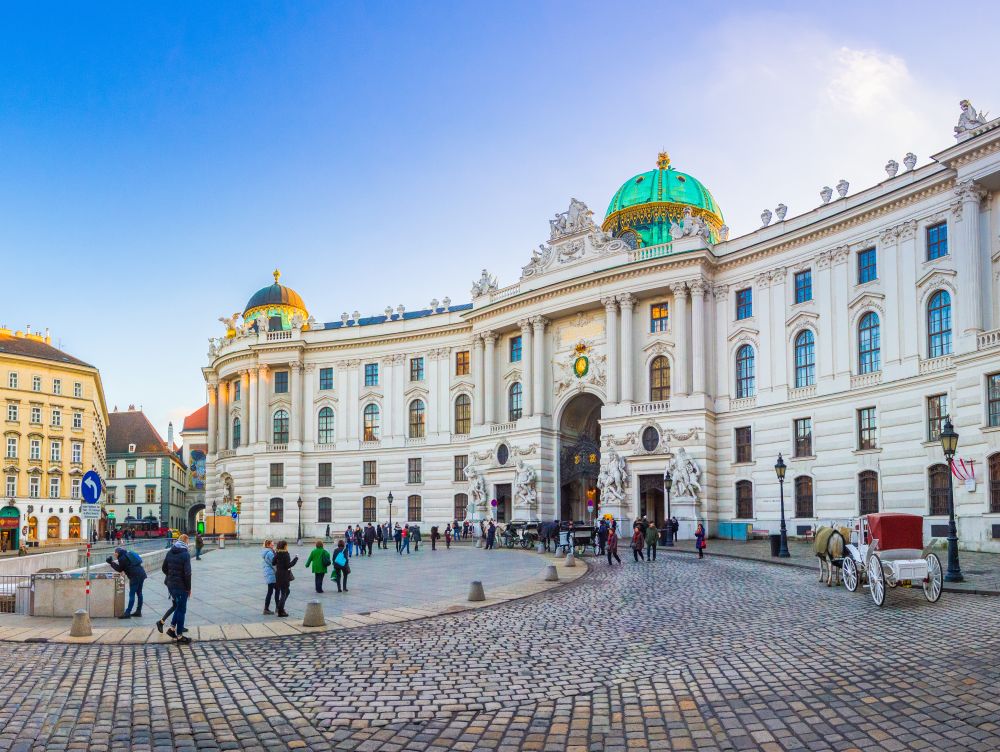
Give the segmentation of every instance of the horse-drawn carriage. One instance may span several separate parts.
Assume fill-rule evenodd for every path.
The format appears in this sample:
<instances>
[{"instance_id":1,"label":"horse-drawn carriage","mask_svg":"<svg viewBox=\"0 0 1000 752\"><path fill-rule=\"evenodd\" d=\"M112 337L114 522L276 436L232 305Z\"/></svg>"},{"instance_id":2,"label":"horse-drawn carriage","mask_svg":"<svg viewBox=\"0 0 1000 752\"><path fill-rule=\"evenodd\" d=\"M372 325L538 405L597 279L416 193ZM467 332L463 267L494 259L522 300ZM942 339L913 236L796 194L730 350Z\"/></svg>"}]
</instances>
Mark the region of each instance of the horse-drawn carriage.
<instances>
[{"instance_id":1,"label":"horse-drawn carriage","mask_svg":"<svg viewBox=\"0 0 1000 752\"><path fill-rule=\"evenodd\" d=\"M919 583L927 600L933 603L939 599L943 588L943 573L939 558L933 553L924 554L923 529L923 518L918 515L895 513L878 513L862 516L853 520L849 528L822 528L817 533L817 554L820 558L821 580L826 578L829 585L836 580L836 569L842 570L843 581L849 591L854 592L861 586L866 587L875 604L880 606L884 605L887 590L899 586L910 587Z\"/></svg>"},{"instance_id":2,"label":"horse-drawn carriage","mask_svg":"<svg viewBox=\"0 0 1000 752\"><path fill-rule=\"evenodd\" d=\"M538 542L539 538L538 527L535 523L512 521L506 525L500 535L501 543L508 548L513 548L516 546L526 549L530 548Z\"/></svg>"}]
</instances>

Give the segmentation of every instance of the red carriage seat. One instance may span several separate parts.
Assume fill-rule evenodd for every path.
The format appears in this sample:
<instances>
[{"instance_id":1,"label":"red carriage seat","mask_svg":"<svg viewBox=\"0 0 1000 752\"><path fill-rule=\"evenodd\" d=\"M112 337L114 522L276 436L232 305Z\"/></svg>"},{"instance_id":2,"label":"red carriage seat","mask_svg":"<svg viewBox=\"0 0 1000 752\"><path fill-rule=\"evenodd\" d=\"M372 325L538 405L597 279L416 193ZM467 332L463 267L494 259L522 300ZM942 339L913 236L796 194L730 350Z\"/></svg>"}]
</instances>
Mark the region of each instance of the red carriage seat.
<instances>
[{"instance_id":1,"label":"red carriage seat","mask_svg":"<svg viewBox=\"0 0 1000 752\"><path fill-rule=\"evenodd\" d=\"M894 559L921 558L923 547L923 518L919 515L900 513L879 513L866 515L871 538L879 540L878 552L881 557L888 560Z\"/></svg>"}]
</instances>

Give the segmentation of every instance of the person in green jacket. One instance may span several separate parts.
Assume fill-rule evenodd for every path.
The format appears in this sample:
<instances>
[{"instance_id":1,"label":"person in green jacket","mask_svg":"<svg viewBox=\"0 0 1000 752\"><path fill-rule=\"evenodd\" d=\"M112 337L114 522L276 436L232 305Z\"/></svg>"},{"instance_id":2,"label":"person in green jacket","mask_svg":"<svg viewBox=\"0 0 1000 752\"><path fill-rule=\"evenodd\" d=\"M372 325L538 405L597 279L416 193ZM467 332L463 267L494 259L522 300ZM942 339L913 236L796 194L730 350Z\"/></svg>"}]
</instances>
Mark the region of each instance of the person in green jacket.
<instances>
[{"instance_id":1,"label":"person in green jacket","mask_svg":"<svg viewBox=\"0 0 1000 752\"><path fill-rule=\"evenodd\" d=\"M658 540L658 531L654 523L650 522L645 533L646 551L646 562L655 561L656 557L657 544Z\"/></svg>"},{"instance_id":2,"label":"person in green jacket","mask_svg":"<svg viewBox=\"0 0 1000 752\"><path fill-rule=\"evenodd\" d=\"M315 540L315 547L310 553L305 564L307 568L311 567L315 580L315 589L317 593L323 593L322 585L324 577L330 567L331 559L329 552L325 551L322 540Z\"/></svg>"}]
</instances>

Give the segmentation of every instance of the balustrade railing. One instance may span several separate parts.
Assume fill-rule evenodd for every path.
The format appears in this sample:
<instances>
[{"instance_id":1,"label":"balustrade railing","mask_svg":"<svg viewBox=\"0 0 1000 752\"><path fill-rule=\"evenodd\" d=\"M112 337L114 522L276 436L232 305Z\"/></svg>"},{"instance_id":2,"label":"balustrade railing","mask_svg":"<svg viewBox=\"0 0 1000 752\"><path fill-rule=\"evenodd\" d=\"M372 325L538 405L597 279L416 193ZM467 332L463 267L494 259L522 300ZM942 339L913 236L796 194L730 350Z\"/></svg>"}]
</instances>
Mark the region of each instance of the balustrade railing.
<instances>
[{"instance_id":1,"label":"balustrade railing","mask_svg":"<svg viewBox=\"0 0 1000 752\"><path fill-rule=\"evenodd\" d=\"M268 444L267 450L270 452L284 452L288 450L288 444L284 443L280 444L276 443Z\"/></svg>"},{"instance_id":2,"label":"balustrade railing","mask_svg":"<svg viewBox=\"0 0 1000 752\"><path fill-rule=\"evenodd\" d=\"M949 369L953 367L953 355L944 355L939 357L921 360L919 364L919 374L933 373Z\"/></svg>"},{"instance_id":3,"label":"balustrade railing","mask_svg":"<svg viewBox=\"0 0 1000 752\"><path fill-rule=\"evenodd\" d=\"M644 415L654 413L665 412L669 410L670 404L669 400L656 401L639 403L632 404L630 409L631 415Z\"/></svg>"},{"instance_id":4,"label":"balustrade railing","mask_svg":"<svg viewBox=\"0 0 1000 752\"><path fill-rule=\"evenodd\" d=\"M977 350L983 350L995 347L1000 346L1000 328L980 333L977 338Z\"/></svg>"},{"instance_id":5,"label":"balustrade railing","mask_svg":"<svg viewBox=\"0 0 1000 752\"><path fill-rule=\"evenodd\" d=\"M789 389L788 398L790 400L799 400L809 398L816 395L816 389L815 385Z\"/></svg>"},{"instance_id":6,"label":"balustrade railing","mask_svg":"<svg viewBox=\"0 0 1000 752\"><path fill-rule=\"evenodd\" d=\"M642 261L666 256L671 254L672 243L667 243L634 249L629 252L629 262Z\"/></svg>"},{"instance_id":7,"label":"balustrade railing","mask_svg":"<svg viewBox=\"0 0 1000 752\"><path fill-rule=\"evenodd\" d=\"M491 435L502 434L512 432L516 429L516 421L511 421L509 422L494 424L490 426L490 431Z\"/></svg>"},{"instance_id":8,"label":"balustrade railing","mask_svg":"<svg viewBox=\"0 0 1000 752\"><path fill-rule=\"evenodd\" d=\"M730 402L730 410L739 410L752 408L756 406L756 396L734 399Z\"/></svg>"}]
</instances>

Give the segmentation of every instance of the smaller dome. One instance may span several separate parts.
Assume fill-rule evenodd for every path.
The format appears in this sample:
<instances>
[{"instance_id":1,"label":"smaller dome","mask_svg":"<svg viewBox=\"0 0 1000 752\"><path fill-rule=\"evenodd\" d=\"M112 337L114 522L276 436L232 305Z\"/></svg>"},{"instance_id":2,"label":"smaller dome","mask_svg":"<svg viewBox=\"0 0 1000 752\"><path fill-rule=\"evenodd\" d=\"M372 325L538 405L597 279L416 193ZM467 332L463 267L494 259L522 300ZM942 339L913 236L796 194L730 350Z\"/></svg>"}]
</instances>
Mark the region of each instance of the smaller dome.
<instances>
[{"instance_id":1,"label":"smaller dome","mask_svg":"<svg viewBox=\"0 0 1000 752\"><path fill-rule=\"evenodd\" d=\"M244 318L255 309L273 306L284 306L306 312L306 307L300 295L295 291L288 287L278 284L278 280L281 276L280 271L276 269L273 273L275 283L257 291L250 299L245 307Z\"/></svg>"}]
</instances>

